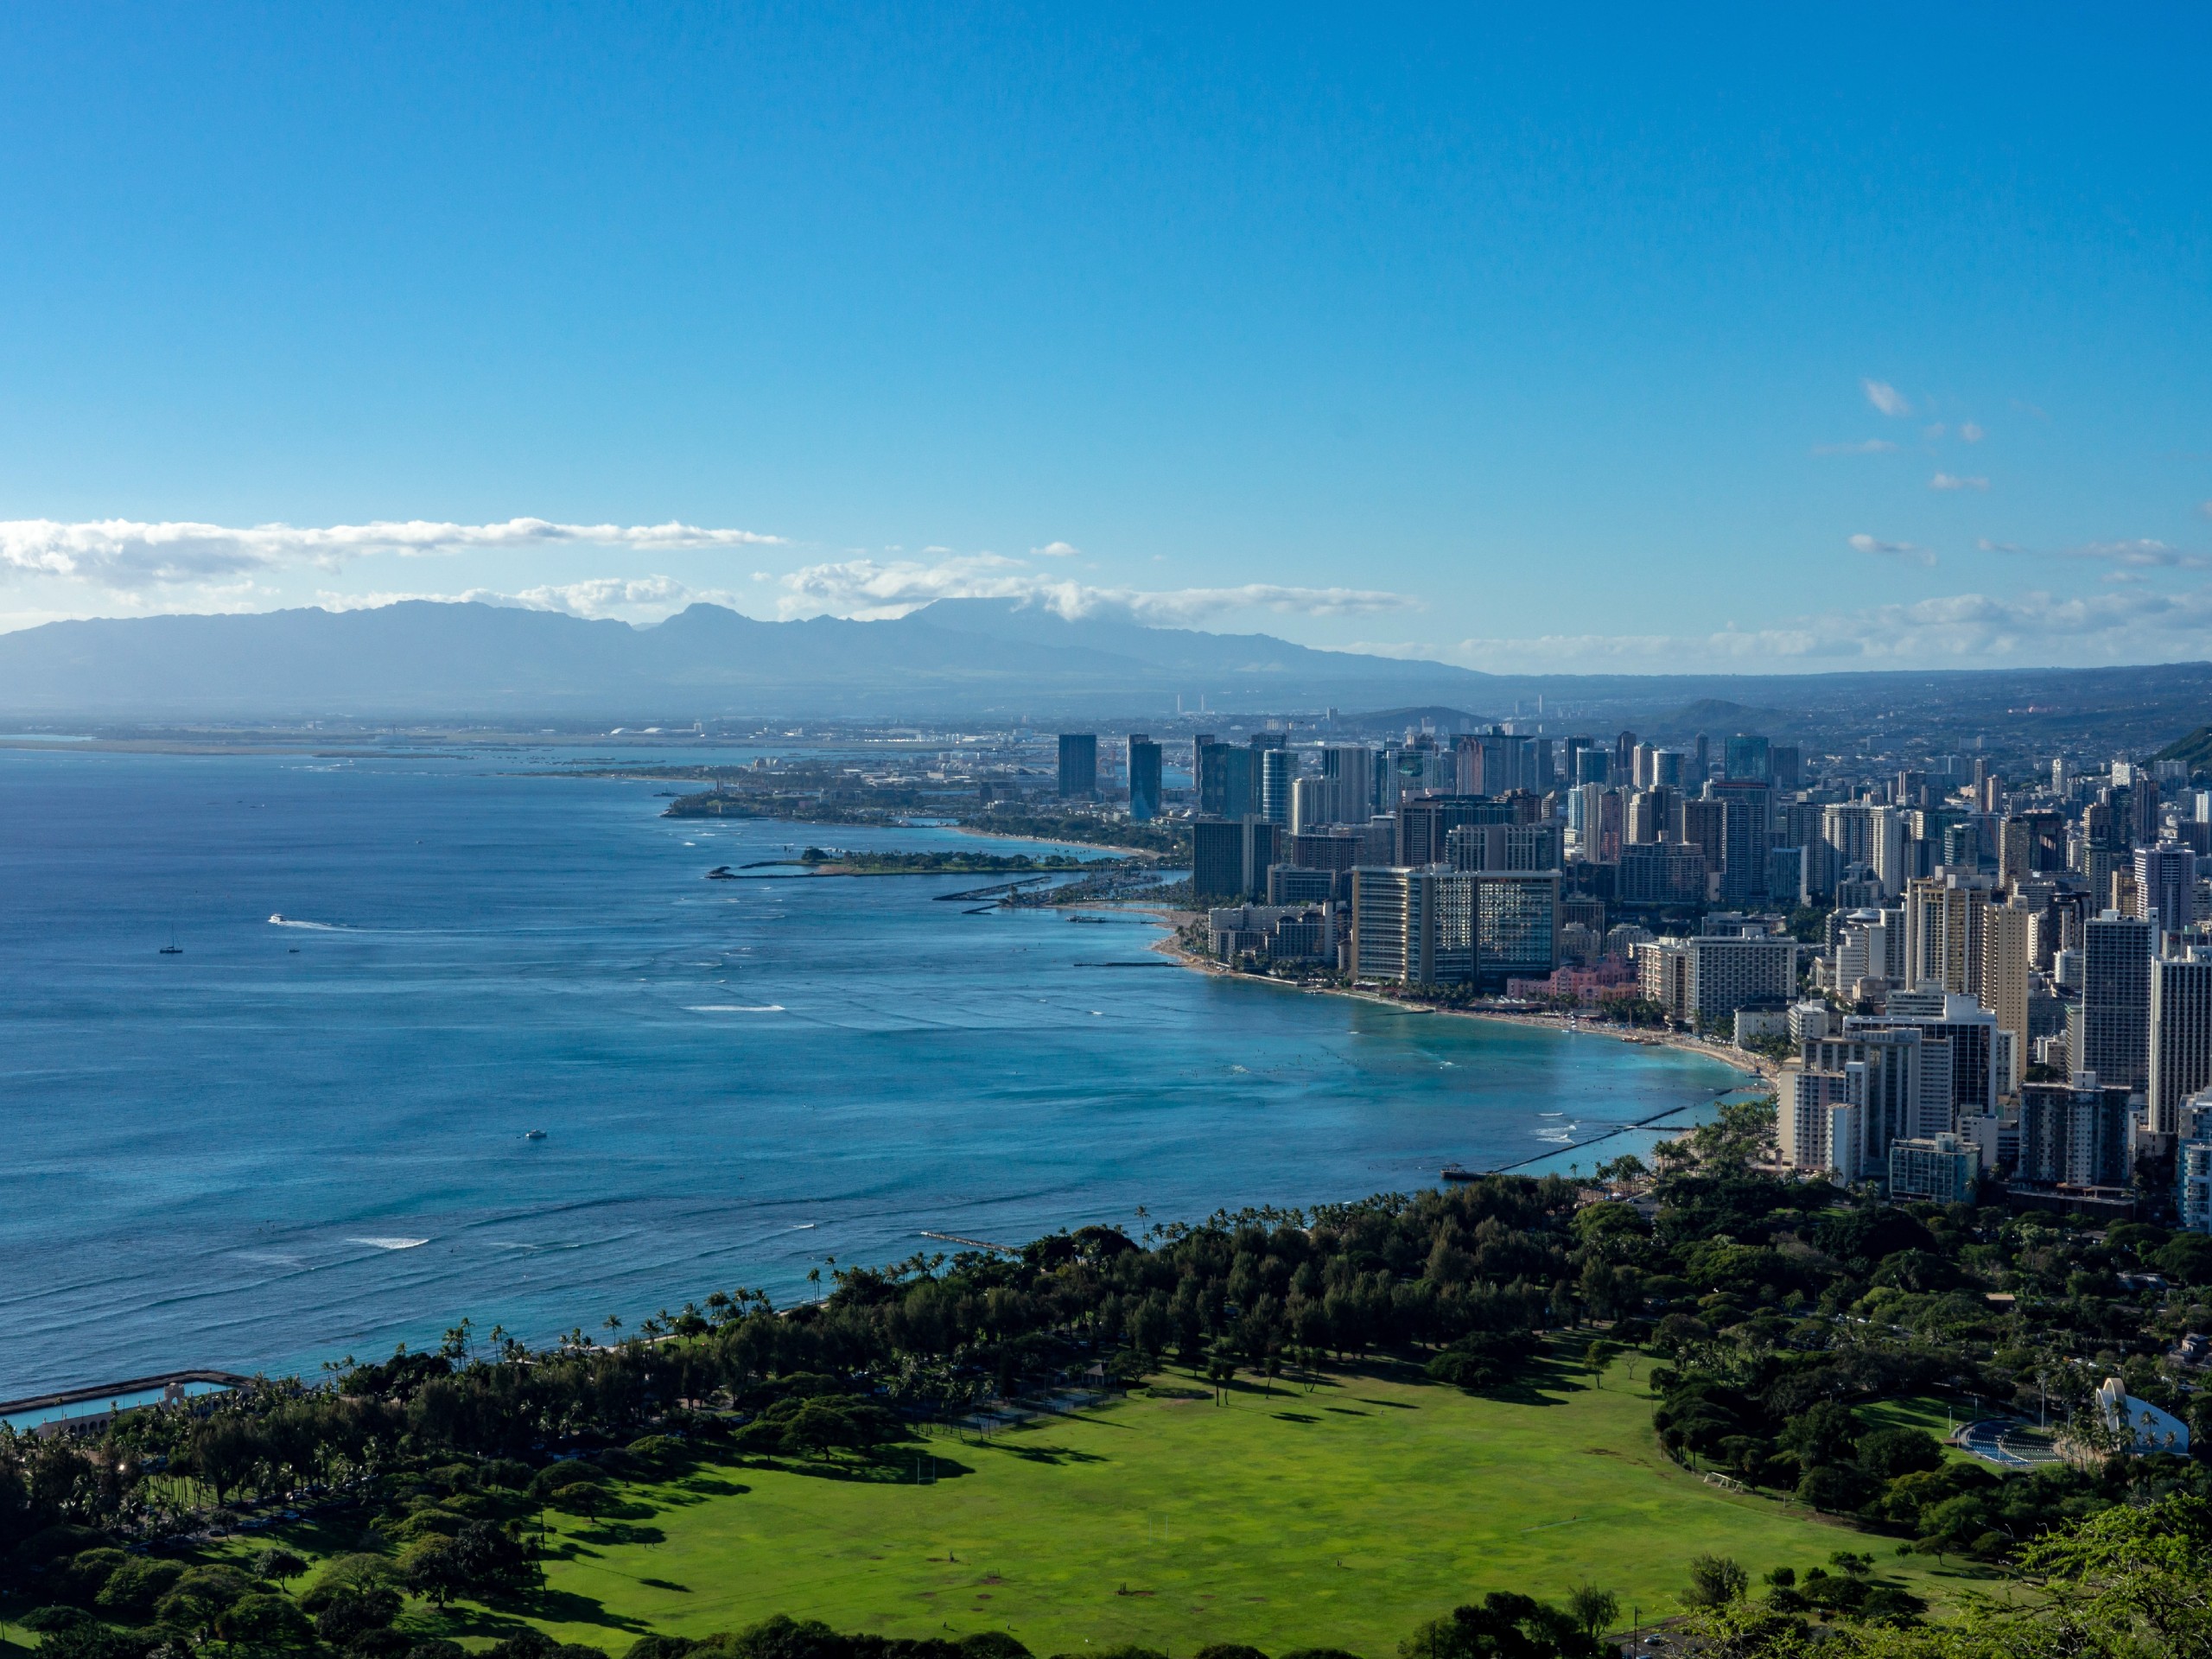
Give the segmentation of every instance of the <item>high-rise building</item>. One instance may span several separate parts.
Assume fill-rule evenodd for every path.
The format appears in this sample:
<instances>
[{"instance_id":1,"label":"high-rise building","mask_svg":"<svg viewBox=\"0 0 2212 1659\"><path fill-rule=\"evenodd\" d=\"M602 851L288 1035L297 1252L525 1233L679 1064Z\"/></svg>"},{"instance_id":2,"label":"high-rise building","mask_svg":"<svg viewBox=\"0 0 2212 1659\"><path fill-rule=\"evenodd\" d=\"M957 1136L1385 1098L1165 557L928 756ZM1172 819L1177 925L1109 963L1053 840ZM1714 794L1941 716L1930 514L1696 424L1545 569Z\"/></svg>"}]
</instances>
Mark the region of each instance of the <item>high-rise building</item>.
<instances>
[{"instance_id":1,"label":"high-rise building","mask_svg":"<svg viewBox=\"0 0 2212 1659\"><path fill-rule=\"evenodd\" d=\"M1702 848L1674 841L1652 843L1633 843L1622 847L1617 893L1623 904L1684 907L1701 905L1706 896L1706 862Z\"/></svg>"},{"instance_id":2,"label":"high-rise building","mask_svg":"<svg viewBox=\"0 0 2212 1659\"><path fill-rule=\"evenodd\" d=\"M1923 1044L1934 1046L1944 1047L1945 1083L1950 1093L1939 1109L1932 1095L1916 1120L1914 1134L1927 1135L1951 1128L1961 1117L1995 1115L2005 1084L1999 1051L2009 1047L1995 1016L1969 996L1942 991L1914 992L1892 992L1881 1015L1845 1017L1842 1035L1847 1039L1872 1033L1910 1029L1920 1032Z\"/></svg>"},{"instance_id":3,"label":"high-rise building","mask_svg":"<svg viewBox=\"0 0 2212 1659\"><path fill-rule=\"evenodd\" d=\"M1726 741L1724 763L1726 781L1769 785L1772 783L1770 745L1764 736L1737 734Z\"/></svg>"},{"instance_id":4,"label":"high-rise building","mask_svg":"<svg viewBox=\"0 0 2212 1659\"><path fill-rule=\"evenodd\" d=\"M2020 1091L2018 1178L2026 1182L2082 1186L2120 1186L2129 1182L2129 1089L2107 1085L2101 1075L2077 1071L2070 1084L2024 1084Z\"/></svg>"},{"instance_id":5,"label":"high-rise building","mask_svg":"<svg viewBox=\"0 0 2212 1659\"><path fill-rule=\"evenodd\" d=\"M1200 740L1194 750L1194 782L1199 813L1206 816L1237 819L1256 809L1251 751L1244 747Z\"/></svg>"},{"instance_id":6,"label":"high-rise building","mask_svg":"<svg viewBox=\"0 0 2212 1659\"><path fill-rule=\"evenodd\" d=\"M1802 787L1802 753L1797 745L1774 745L1770 747L1769 756L1771 784L1779 792L1794 793Z\"/></svg>"},{"instance_id":7,"label":"high-rise building","mask_svg":"<svg viewBox=\"0 0 2212 1659\"><path fill-rule=\"evenodd\" d=\"M1331 785L1323 778L1301 776L1293 781L1291 791L1291 810L1288 828L1293 836L1311 833L1333 820L1327 807L1332 793Z\"/></svg>"},{"instance_id":8,"label":"high-rise building","mask_svg":"<svg viewBox=\"0 0 2212 1659\"><path fill-rule=\"evenodd\" d=\"M2148 923L2108 910L2085 924L2082 952L2082 993L2079 1007L2081 1043L2069 1054L2075 1071L2094 1071L2102 1085L2127 1090L2145 1089L2148 1082L2148 1052L2152 930Z\"/></svg>"},{"instance_id":9,"label":"high-rise building","mask_svg":"<svg viewBox=\"0 0 2212 1659\"><path fill-rule=\"evenodd\" d=\"M1991 906L1984 912L1979 1001L1992 1013L1999 1028L2010 1034L2010 1065L1996 1082L1999 1091L2008 1095L2017 1090L2031 1053L2030 1005L2031 985L2030 937L2031 912L2022 906Z\"/></svg>"},{"instance_id":10,"label":"high-rise building","mask_svg":"<svg viewBox=\"0 0 2212 1659\"><path fill-rule=\"evenodd\" d=\"M2151 963L2149 1058L2146 1091L2150 1130L2170 1135L2179 1133L2182 1103L2212 1085L2212 950L2197 946L2184 959L2159 959Z\"/></svg>"},{"instance_id":11,"label":"high-rise building","mask_svg":"<svg viewBox=\"0 0 2212 1659\"><path fill-rule=\"evenodd\" d=\"M1764 1003L1784 1006L1796 994L1798 946L1792 940L1770 937L1703 936L1686 939L1662 940L1636 947L1639 979L1646 994L1664 1003L1672 996L1679 998L1678 1016L1702 1023L1724 1018L1744 1007Z\"/></svg>"},{"instance_id":12,"label":"high-rise building","mask_svg":"<svg viewBox=\"0 0 2212 1659\"><path fill-rule=\"evenodd\" d=\"M2003 820L1999 830L1999 879L2008 887L2038 874L2064 870L2067 867L2067 823L2064 816L2053 811L2019 812Z\"/></svg>"},{"instance_id":13,"label":"high-rise building","mask_svg":"<svg viewBox=\"0 0 2212 1659\"><path fill-rule=\"evenodd\" d=\"M1058 793L1064 798L1095 797L1097 789L1096 734L1060 734L1058 738Z\"/></svg>"},{"instance_id":14,"label":"high-rise building","mask_svg":"<svg viewBox=\"0 0 2212 1659\"><path fill-rule=\"evenodd\" d=\"M1362 867L1352 871L1352 938L1355 976L1360 980L1421 984L1465 983L1476 976L1472 878L1430 868Z\"/></svg>"},{"instance_id":15,"label":"high-rise building","mask_svg":"<svg viewBox=\"0 0 2212 1659\"><path fill-rule=\"evenodd\" d=\"M1606 785L1611 780L1611 752L1603 747L1590 746L1573 752L1571 779L1573 785Z\"/></svg>"},{"instance_id":16,"label":"high-rise building","mask_svg":"<svg viewBox=\"0 0 2212 1659\"><path fill-rule=\"evenodd\" d=\"M2139 771L2129 786L2129 823L2132 844L2138 846L2155 845L2160 838L2161 811L2159 785L2151 776Z\"/></svg>"},{"instance_id":17,"label":"high-rise building","mask_svg":"<svg viewBox=\"0 0 2212 1659\"><path fill-rule=\"evenodd\" d=\"M1646 844L1659 842L1667 835L1680 808L1676 791L1659 786L1637 791L1628 801L1624 845Z\"/></svg>"},{"instance_id":18,"label":"high-rise building","mask_svg":"<svg viewBox=\"0 0 2212 1659\"><path fill-rule=\"evenodd\" d=\"M2138 846L2134 850L2135 914L2146 921L2153 920L2163 933L2178 932L2190 926L2195 919L2196 861L2194 852L2185 845L2171 841Z\"/></svg>"},{"instance_id":19,"label":"high-rise building","mask_svg":"<svg viewBox=\"0 0 2212 1659\"><path fill-rule=\"evenodd\" d=\"M1446 860L1454 870L1478 872L1541 872L1559 870L1563 866L1559 826L1548 823L1477 823L1454 826L1446 835Z\"/></svg>"},{"instance_id":20,"label":"high-rise building","mask_svg":"<svg viewBox=\"0 0 2212 1659\"><path fill-rule=\"evenodd\" d=\"M1321 751L1321 778L1327 787L1323 804L1332 823L1363 824L1375 810L1375 751L1363 745L1331 744Z\"/></svg>"},{"instance_id":21,"label":"high-rise building","mask_svg":"<svg viewBox=\"0 0 2212 1659\"><path fill-rule=\"evenodd\" d=\"M1868 809L1868 848L1873 869L1884 885L1885 895L1892 900L1901 895L1910 874L1907 867L1906 809L1878 804Z\"/></svg>"},{"instance_id":22,"label":"high-rise building","mask_svg":"<svg viewBox=\"0 0 2212 1659\"><path fill-rule=\"evenodd\" d=\"M1845 870L1854 865L1872 866L1871 807L1857 803L1831 803L1821 805L1820 837L1822 846L1812 873L1821 895L1833 897L1836 883Z\"/></svg>"},{"instance_id":23,"label":"high-rise building","mask_svg":"<svg viewBox=\"0 0 2212 1659\"><path fill-rule=\"evenodd\" d=\"M1853 1077L1851 1101L1864 1109L1860 1151L1869 1160L1885 1160L1888 1147L1897 1140L1954 1131L1956 1113L1950 1046L1915 1024L1866 1026L1838 1036L1806 1039L1801 1060L1804 1070Z\"/></svg>"},{"instance_id":24,"label":"high-rise building","mask_svg":"<svg viewBox=\"0 0 2212 1659\"><path fill-rule=\"evenodd\" d=\"M1130 817L1141 823L1156 818L1160 809L1162 794L1162 758L1160 746L1144 734L1130 734L1127 743L1127 760Z\"/></svg>"},{"instance_id":25,"label":"high-rise building","mask_svg":"<svg viewBox=\"0 0 2212 1659\"><path fill-rule=\"evenodd\" d=\"M1762 908L1769 900L1771 791L1764 782L1732 778L1712 786L1712 793L1722 805L1720 877L1720 896L1725 904L1741 909ZM1759 740L1758 760L1764 765L1765 756L1764 740ZM1732 751L1739 740L1731 739Z\"/></svg>"},{"instance_id":26,"label":"high-rise building","mask_svg":"<svg viewBox=\"0 0 2212 1659\"><path fill-rule=\"evenodd\" d=\"M1902 897L1905 934L1904 983L1908 988L1940 990L1976 998L1980 997L1985 926L1992 894L1973 877L1954 874L1911 881Z\"/></svg>"},{"instance_id":27,"label":"high-rise building","mask_svg":"<svg viewBox=\"0 0 2212 1659\"><path fill-rule=\"evenodd\" d=\"M1259 813L1272 823L1287 826L1290 823L1292 785L1297 779L1296 757L1284 747L1271 747L1257 751L1261 767Z\"/></svg>"},{"instance_id":28,"label":"high-rise building","mask_svg":"<svg viewBox=\"0 0 2212 1659\"><path fill-rule=\"evenodd\" d=\"M1398 806L1398 837L1394 862L1402 867L1417 867L1445 862L1448 856L1447 836L1452 830L1465 824L1509 822L1511 810L1505 803L1476 795L1432 795L1403 799Z\"/></svg>"},{"instance_id":29,"label":"high-rise building","mask_svg":"<svg viewBox=\"0 0 2212 1659\"><path fill-rule=\"evenodd\" d=\"M1556 870L1492 870L1462 878L1471 883L1471 906L1476 947L1474 967L1476 977L1484 984L1496 985L1510 976L1535 977L1550 974L1558 965L1560 875Z\"/></svg>"},{"instance_id":30,"label":"high-rise building","mask_svg":"<svg viewBox=\"0 0 2212 1659\"><path fill-rule=\"evenodd\" d=\"M1265 898L1267 870L1277 859L1279 826L1254 814L1235 820L1202 818L1193 823L1193 895L1201 906L1260 900Z\"/></svg>"},{"instance_id":31,"label":"high-rise building","mask_svg":"<svg viewBox=\"0 0 2212 1659\"><path fill-rule=\"evenodd\" d=\"M1200 818L1192 823L1193 858L1192 882L1195 901L1202 906L1241 901L1245 896L1243 876L1243 836L1242 820Z\"/></svg>"}]
</instances>

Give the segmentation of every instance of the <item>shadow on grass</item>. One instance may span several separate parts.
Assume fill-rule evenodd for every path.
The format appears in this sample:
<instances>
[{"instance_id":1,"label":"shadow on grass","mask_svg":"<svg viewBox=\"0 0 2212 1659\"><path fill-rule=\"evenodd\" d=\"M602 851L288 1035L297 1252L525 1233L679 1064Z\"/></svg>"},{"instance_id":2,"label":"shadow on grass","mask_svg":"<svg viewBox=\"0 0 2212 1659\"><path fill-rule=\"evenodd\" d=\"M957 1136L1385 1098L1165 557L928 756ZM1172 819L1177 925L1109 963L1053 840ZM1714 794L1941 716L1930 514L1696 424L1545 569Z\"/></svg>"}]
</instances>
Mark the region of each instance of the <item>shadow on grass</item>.
<instances>
[{"instance_id":1,"label":"shadow on grass","mask_svg":"<svg viewBox=\"0 0 2212 1659\"><path fill-rule=\"evenodd\" d=\"M644 1586L681 1593L692 1593L689 1586L656 1577L644 1577L636 1581Z\"/></svg>"},{"instance_id":2,"label":"shadow on grass","mask_svg":"<svg viewBox=\"0 0 2212 1659\"><path fill-rule=\"evenodd\" d=\"M745 1484L712 1477L699 1476L686 1479L675 1490L703 1497L721 1497L741 1495L752 1490Z\"/></svg>"},{"instance_id":3,"label":"shadow on grass","mask_svg":"<svg viewBox=\"0 0 2212 1659\"><path fill-rule=\"evenodd\" d=\"M1321 1422L1323 1419L1313 1414L1291 1411L1281 1411L1272 1414L1276 1420L1301 1424L1313 1424Z\"/></svg>"},{"instance_id":4,"label":"shadow on grass","mask_svg":"<svg viewBox=\"0 0 2212 1659\"><path fill-rule=\"evenodd\" d=\"M750 1466L810 1478L873 1484L917 1484L918 1471L925 1474L924 1482L957 1478L975 1472L973 1466L938 1452L905 1450L865 1456L833 1455L817 1459L763 1458Z\"/></svg>"},{"instance_id":5,"label":"shadow on grass","mask_svg":"<svg viewBox=\"0 0 2212 1659\"><path fill-rule=\"evenodd\" d=\"M992 1443L988 1448L1028 1462L1050 1465L1073 1464L1097 1464L1109 1461L1104 1455L1082 1452L1065 1446L1041 1445L1022 1445L1002 1441Z\"/></svg>"},{"instance_id":6,"label":"shadow on grass","mask_svg":"<svg viewBox=\"0 0 2212 1659\"><path fill-rule=\"evenodd\" d=\"M531 1628L531 1621L592 1625L611 1630L642 1633L649 1628L642 1620L609 1612L597 1599L569 1591L532 1591L495 1605L480 1606L457 1603L447 1606L439 1622L439 1633L455 1637L478 1637L498 1641Z\"/></svg>"},{"instance_id":7,"label":"shadow on grass","mask_svg":"<svg viewBox=\"0 0 2212 1659\"><path fill-rule=\"evenodd\" d=\"M582 1542L609 1547L641 1544L657 1544L665 1541L666 1535L661 1528L617 1521L575 1531L569 1536Z\"/></svg>"}]
</instances>

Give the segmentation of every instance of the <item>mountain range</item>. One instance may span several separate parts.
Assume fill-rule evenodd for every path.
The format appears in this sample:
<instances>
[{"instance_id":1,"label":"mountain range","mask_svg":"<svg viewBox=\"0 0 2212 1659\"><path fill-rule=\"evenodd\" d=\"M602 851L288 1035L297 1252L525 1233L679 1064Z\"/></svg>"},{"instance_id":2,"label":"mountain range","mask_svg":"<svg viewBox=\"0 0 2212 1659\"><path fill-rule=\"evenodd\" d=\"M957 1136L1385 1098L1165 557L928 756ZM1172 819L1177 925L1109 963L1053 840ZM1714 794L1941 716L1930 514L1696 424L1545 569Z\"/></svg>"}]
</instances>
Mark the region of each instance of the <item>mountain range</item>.
<instances>
[{"instance_id":1,"label":"mountain range","mask_svg":"<svg viewBox=\"0 0 2212 1659\"><path fill-rule=\"evenodd\" d=\"M1312 648L1270 636L1154 627L1110 612L1072 619L1016 600L940 600L897 620L766 621L701 603L650 626L480 603L405 601L378 608L59 621L0 636L0 715L37 725L200 721L397 720L625 721L770 718L1170 719L1175 712L1343 714L1338 729L1468 728L1502 717L1570 719L1586 731L1630 726L1657 741L1685 741L1697 733L1759 730L1782 739L1861 745L1892 730L1919 743L1977 747L1984 733L2042 747L2158 747L2212 712L2212 665L2196 663L2093 669L1851 671L1812 674L1492 675L1434 662Z\"/></svg>"},{"instance_id":2,"label":"mountain range","mask_svg":"<svg viewBox=\"0 0 2212 1659\"><path fill-rule=\"evenodd\" d=\"M0 709L21 715L250 719L514 716L708 718L745 715L896 717L945 713L1049 713L1090 706L1169 709L1179 693L1190 707L1252 708L1433 701L1488 705L1490 677L1442 664L1312 649L1264 634L1226 635L1150 627L1112 616L1071 620L1006 600L944 600L897 620L763 621L721 607L697 603L652 626L484 604L408 601L373 609L67 620L0 636Z\"/></svg>"}]
</instances>

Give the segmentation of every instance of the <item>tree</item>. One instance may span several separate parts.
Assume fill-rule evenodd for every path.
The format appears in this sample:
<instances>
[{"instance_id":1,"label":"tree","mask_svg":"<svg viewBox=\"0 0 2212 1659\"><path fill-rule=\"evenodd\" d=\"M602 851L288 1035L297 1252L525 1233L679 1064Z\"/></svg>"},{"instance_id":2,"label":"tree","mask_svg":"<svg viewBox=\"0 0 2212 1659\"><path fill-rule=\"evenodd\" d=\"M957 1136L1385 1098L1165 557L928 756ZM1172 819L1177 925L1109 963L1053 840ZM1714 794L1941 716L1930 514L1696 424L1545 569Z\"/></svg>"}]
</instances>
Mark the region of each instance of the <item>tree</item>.
<instances>
[{"instance_id":1,"label":"tree","mask_svg":"<svg viewBox=\"0 0 2212 1659\"><path fill-rule=\"evenodd\" d=\"M404 1580L409 1592L422 1596L441 1610L469 1587L461 1562L456 1558L453 1541L431 1535L412 1545L402 1560Z\"/></svg>"},{"instance_id":2,"label":"tree","mask_svg":"<svg viewBox=\"0 0 2212 1659\"><path fill-rule=\"evenodd\" d=\"M1749 1576L1744 1568L1732 1559L1703 1554L1690 1561L1690 1585L1683 1599L1694 1607L1717 1608L1743 1599L1749 1586Z\"/></svg>"},{"instance_id":3,"label":"tree","mask_svg":"<svg viewBox=\"0 0 2212 1659\"><path fill-rule=\"evenodd\" d=\"M216 1622L216 1632L234 1647L264 1651L303 1648L311 1644L313 1633L305 1617L288 1597L259 1591L239 1599L223 1611Z\"/></svg>"},{"instance_id":4,"label":"tree","mask_svg":"<svg viewBox=\"0 0 2212 1659\"><path fill-rule=\"evenodd\" d=\"M1586 1583L1571 1593L1566 1606L1585 1636L1594 1640L1612 1626L1619 1611L1619 1599L1616 1594Z\"/></svg>"},{"instance_id":5,"label":"tree","mask_svg":"<svg viewBox=\"0 0 2212 1659\"><path fill-rule=\"evenodd\" d=\"M264 1580L282 1584L307 1572L308 1563L296 1554L281 1548L272 1548L263 1552L255 1558L253 1567L255 1576Z\"/></svg>"},{"instance_id":6,"label":"tree","mask_svg":"<svg viewBox=\"0 0 2212 1659\"><path fill-rule=\"evenodd\" d=\"M1601 1388L1603 1374L1619 1351L1617 1344L1603 1339L1596 1339L1588 1344L1582 1357L1582 1367L1592 1378L1593 1386Z\"/></svg>"}]
</instances>

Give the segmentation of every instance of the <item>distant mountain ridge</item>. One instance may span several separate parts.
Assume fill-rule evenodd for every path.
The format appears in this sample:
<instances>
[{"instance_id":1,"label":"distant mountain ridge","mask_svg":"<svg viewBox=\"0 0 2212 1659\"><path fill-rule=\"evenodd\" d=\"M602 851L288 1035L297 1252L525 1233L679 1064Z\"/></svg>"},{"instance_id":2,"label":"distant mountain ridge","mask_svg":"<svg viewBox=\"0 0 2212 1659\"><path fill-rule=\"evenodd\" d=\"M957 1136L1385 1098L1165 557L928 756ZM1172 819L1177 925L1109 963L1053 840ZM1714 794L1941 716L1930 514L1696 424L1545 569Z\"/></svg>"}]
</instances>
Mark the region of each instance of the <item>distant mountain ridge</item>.
<instances>
[{"instance_id":1,"label":"distant mountain ridge","mask_svg":"<svg viewBox=\"0 0 2212 1659\"><path fill-rule=\"evenodd\" d=\"M1093 702L1123 709L1203 696L1243 707L1394 700L1446 690L1464 702L1490 677L1450 666L1308 648L1266 635L1232 636L1150 627L1114 618L1070 620L1004 601L942 601L898 620L766 622L724 607L698 603L652 627L478 603L407 601L373 609L93 620L52 623L0 637L0 709L22 715L70 714L112 718L303 718L517 715L701 717L740 714L896 716L934 712L1051 709Z\"/></svg>"},{"instance_id":2,"label":"distant mountain ridge","mask_svg":"<svg viewBox=\"0 0 2212 1659\"><path fill-rule=\"evenodd\" d=\"M2203 722L2212 708L2212 664L2189 663L2087 669L1840 670L1808 674L1493 675L1437 663L1306 647L1272 636L1147 626L1123 613L1071 618L1012 600L944 600L895 620L766 621L698 603L652 627L480 603L408 601L378 608L61 621L0 636L0 716L41 725L323 719L679 722L729 717L1171 721L1179 706L1190 715L1313 715L1337 709L1342 730L1465 730L1516 716L1606 736L1626 728L1659 742L1757 729L1782 741L1863 741L1873 718L1956 748L1999 731L2050 751L2072 742L2142 753Z\"/></svg>"}]
</instances>

